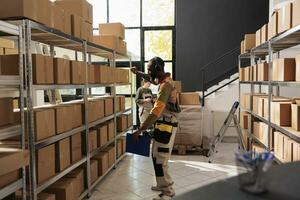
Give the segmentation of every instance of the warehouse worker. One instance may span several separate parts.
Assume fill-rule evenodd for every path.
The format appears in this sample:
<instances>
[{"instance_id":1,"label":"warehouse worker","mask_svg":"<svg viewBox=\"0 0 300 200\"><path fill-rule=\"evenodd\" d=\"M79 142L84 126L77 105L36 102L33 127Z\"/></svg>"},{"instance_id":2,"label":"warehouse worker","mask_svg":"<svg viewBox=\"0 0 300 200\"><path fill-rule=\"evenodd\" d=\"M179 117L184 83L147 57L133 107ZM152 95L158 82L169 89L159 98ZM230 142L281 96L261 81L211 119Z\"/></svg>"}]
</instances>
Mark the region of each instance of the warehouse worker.
<instances>
[{"instance_id":1,"label":"warehouse worker","mask_svg":"<svg viewBox=\"0 0 300 200\"><path fill-rule=\"evenodd\" d=\"M156 178L157 185L150 189L163 192L154 200L170 199L176 194L172 186L174 183L168 171L168 161L170 158L178 125L176 117L176 113L180 112L179 104L177 102L175 85L169 74L164 72L164 61L158 57L153 57L147 66L148 74L137 71L134 67L131 71L136 74L148 79L152 82L159 85L158 95L153 107L151 110L149 115L137 131L133 133L137 141L140 134L141 133L154 124L152 152L152 157Z\"/></svg>"},{"instance_id":2,"label":"warehouse worker","mask_svg":"<svg viewBox=\"0 0 300 200\"><path fill-rule=\"evenodd\" d=\"M144 122L147 118L153 106L153 96L152 91L150 88L151 83L149 81L145 80L143 80L143 86L138 89L137 91L135 100L139 108L139 118L141 123L145 123Z\"/></svg>"}]
</instances>

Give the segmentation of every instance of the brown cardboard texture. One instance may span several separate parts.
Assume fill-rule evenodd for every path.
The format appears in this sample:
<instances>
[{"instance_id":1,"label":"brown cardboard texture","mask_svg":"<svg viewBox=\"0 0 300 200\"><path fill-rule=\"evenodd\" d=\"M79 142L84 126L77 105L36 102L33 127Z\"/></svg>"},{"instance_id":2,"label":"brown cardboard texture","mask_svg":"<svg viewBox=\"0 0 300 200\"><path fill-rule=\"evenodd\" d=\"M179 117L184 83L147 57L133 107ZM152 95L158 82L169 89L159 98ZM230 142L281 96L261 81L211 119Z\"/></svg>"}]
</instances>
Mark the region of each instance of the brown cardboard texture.
<instances>
[{"instance_id":1,"label":"brown cardboard texture","mask_svg":"<svg viewBox=\"0 0 300 200\"><path fill-rule=\"evenodd\" d=\"M292 28L292 16L293 12L292 11L293 7L291 2L280 9L278 13L278 33L281 33L291 28Z\"/></svg>"},{"instance_id":2,"label":"brown cardboard texture","mask_svg":"<svg viewBox=\"0 0 300 200\"><path fill-rule=\"evenodd\" d=\"M109 161L108 154L107 152L100 152L102 153L98 154L92 158L98 161L98 176L103 176L107 171L109 167L108 164Z\"/></svg>"},{"instance_id":3,"label":"brown cardboard texture","mask_svg":"<svg viewBox=\"0 0 300 200\"><path fill-rule=\"evenodd\" d=\"M54 109L50 108L46 108L48 109L35 109L34 111L35 129L35 135L36 141L37 141L48 138L55 135L55 113Z\"/></svg>"},{"instance_id":4,"label":"brown cardboard texture","mask_svg":"<svg viewBox=\"0 0 300 200\"><path fill-rule=\"evenodd\" d=\"M127 115L122 115L118 117L117 118L117 132L121 132L126 130L127 128L128 123L127 120Z\"/></svg>"},{"instance_id":5,"label":"brown cardboard texture","mask_svg":"<svg viewBox=\"0 0 300 200\"><path fill-rule=\"evenodd\" d=\"M36 155L37 171L37 182L38 184L43 182L47 180L51 177L55 175L55 144L52 144L37 151Z\"/></svg>"},{"instance_id":6,"label":"brown cardboard texture","mask_svg":"<svg viewBox=\"0 0 300 200\"><path fill-rule=\"evenodd\" d=\"M72 135L70 139L71 155L71 163L75 163L81 159L82 157L82 148L81 133L77 133L77 134Z\"/></svg>"},{"instance_id":7,"label":"brown cardboard texture","mask_svg":"<svg viewBox=\"0 0 300 200\"><path fill-rule=\"evenodd\" d=\"M199 95L196 93L180 93L180 105L198 105L200 104Z\"/></svg>"},{"instance_id":8,"label":"brown cardboard texture","mask_svg":"<svg viewBox=\"0 0 300 200\"><path fill-rule=\"evenodd\" d=\"M112 35L117 37L123 40L125 39L125 26L123 24L119 23L107 23L103 24L99 24L99 35L103 36L107 35L108 36L112 36Z\"/></svg>"},{"instance_id":9,"label":"brown cardboard texture","mask_svg":"<svg viewBox=\"0 0 300 200\"><path fill-rule=\"evenodd\" d=\"M69 84L71 83L70 76L70 61L65 59L58 58L54 58L54 80L55 84Z\"/></svg>"},{"instance_id":10,"label":"brown cardboard texture","mask_svg":"<svg viewBox=\"0 0 300 200\"><path fill-rule=\"evenodd\" d=\"M91 183L94 183L98 178L98 161L93 159L92 158L90 166L91 168Z\"/></svg>"},{"instance_id":11,"label":"brown cardboard texture","mask_svg":"<svg viewBox=\"0 0 300 200\"><path fill-rule=\"evenodd\" d=\"M56 171L59 172L63 171L65 169L71 164L70 153L70 138L66 138L56 143Z\"/></svg>"},{"instance_id":12,"label":"brown cardboard texture","mask_svg":"<svg viewBox=\"0 0 300 200\"><path fill-rule=\"evenodd\" d=\"M109 141L113 139L115 136L115 126L114 121L109 121L107 125L108 125L108 139Z\"/></svg>"},{"instance_id":13,"label":"brown cardboard texture","mask_svg":"<svg viewBox=\"0 0 300 200\"><path fill-rule=\"evenodd\" d=\"M98 142L97 144L99 144L96 146L100 147L104 146L108 141L108 126L106 125L101 125L103 126L98 127Z\"/></svg>"},{"instance_id":14,"label":"brown cardboard texture","mask_svg":"<svg viewBox=\"0 0 300 200\"><path fill-rule=\"evenodd\" d=\"M91 152L97 149L97 131L95 130L91 130L89 134L89 151Z\"/></svg>"},{"instance_id":15,"label":"brown cardboard texture","mask_svg":"<svg viewBox=\"0 0 300 200\"><path fill-rule=\"evenodd\" d=\"M19 55L1 55L0 58L0 75L19 75Z\"/></svg>"},{"instance_id":16,"label":"brown cardboard texture","mask_svg":"<svg viewBox=\"0 0 300 200\"><path fill-rule=\"evenodd\" d=\"M55 194L57 200L73 200L75 199L74 194L75 194L74 189L74 180L70 179L61 179L53 184L45 190L45 192L53 194Z\"/></svg>"}]
</instances>

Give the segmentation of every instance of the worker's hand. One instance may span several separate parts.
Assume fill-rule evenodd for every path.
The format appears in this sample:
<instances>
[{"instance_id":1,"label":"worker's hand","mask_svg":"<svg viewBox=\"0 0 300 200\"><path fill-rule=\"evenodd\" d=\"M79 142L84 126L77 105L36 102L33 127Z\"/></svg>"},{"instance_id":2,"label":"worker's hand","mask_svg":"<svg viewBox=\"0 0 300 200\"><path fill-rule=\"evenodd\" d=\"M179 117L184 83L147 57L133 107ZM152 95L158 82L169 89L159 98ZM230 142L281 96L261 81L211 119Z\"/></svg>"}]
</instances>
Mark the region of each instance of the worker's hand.
<instances>
[{"instance_id":1,"label":"worker's hand","mask_svg":"<svg viewBox=\"0 0 300 200\"><path fill-rule=\"evenodd\" d=\"M140 135L142 131L139 129L133 133L133 137L135 141L138 141L139 139L139 135Z\"/></svg>"},{"instance_id":2,"label":"worker's hand","mask_svg":"<svg viewBox=\"0 0 300 200\"><path fill-rule=\"evenodd\" d=\"M137 74L138 69L137 71L136 67L133 67L130 69L132 73Z\"/></svg>"}]
</instances>

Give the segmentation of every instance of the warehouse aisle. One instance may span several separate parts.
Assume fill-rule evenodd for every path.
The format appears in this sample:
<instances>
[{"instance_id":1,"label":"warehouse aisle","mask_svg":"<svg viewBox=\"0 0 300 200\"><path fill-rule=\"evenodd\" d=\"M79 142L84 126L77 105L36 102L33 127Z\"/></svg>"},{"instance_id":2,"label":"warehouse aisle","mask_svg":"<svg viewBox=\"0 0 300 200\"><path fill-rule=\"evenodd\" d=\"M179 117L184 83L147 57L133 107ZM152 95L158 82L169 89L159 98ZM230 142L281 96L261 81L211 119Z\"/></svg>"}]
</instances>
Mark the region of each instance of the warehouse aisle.
<instances>
[{"instance_id":1,"label":"warehouse aisle","mask_svg":"<svg viewBox=\"0 0 300 200\"><path fill-rule=\"evenodd\" d=\"M151 184L155 183L154 171L152 165L151 159L139 156L128 155L118 166L116 170L112 171L96 189L93 194L91 200L142 200L140 199L150 200L159 193L150 191ZM170 171L175 183L174 187L177 194L179 194L198 187L236 175L237 171L235 164L233 152L235 152L237 148L237 144L229 143L224 143L220 145L219 152L214 159L214 163L212 164L207 163L207 158L200 156L172 156L170 163Z\"/></svg>"}]
</instances>

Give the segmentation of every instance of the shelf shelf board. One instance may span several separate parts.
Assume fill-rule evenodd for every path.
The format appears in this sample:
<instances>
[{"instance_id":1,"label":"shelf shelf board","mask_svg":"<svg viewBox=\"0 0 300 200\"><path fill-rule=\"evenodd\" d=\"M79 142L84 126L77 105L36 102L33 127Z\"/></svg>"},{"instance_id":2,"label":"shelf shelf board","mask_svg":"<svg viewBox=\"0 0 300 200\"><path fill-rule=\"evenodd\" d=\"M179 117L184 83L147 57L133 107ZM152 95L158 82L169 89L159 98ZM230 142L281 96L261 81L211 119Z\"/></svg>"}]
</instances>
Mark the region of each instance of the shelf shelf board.
<instances>
[{"instance_id":1,"label":"shelf shelf board","mask_svg":"<svg viewBox=\"0 0 300 200\"><path fill-rule=\"evenodd\" d=\"M240 81L240 84L248 84L263 85L267 85L270 83L266 81Z\"/></svg>"},{"instance_id":2,"label":"shelf shelf board","mask_svg":"<svg viewBox=\"0 0 300 200\"><path fill-rule=\"evenodd\" d=\"M77 89L81 88L81 89L85 87L85 85L56 85L52 84L54 85L33 85L33 90L47 90L62 89Z\"/></svg>"},{"instance_id":3,"label":"shelf shelf board","mask_svg":"<svg viewBox=\"0 0 300 200\"><path fill-rule=\"evenodd\" d=\"M73 135L81 132L85 130L85 125L79 127L58 135L54 136L50 138L48 138L44 140L36 142L35 145L36 150L40 149L56 142L69 137Z\"/></svg>"},{"instance_id":4,"label":"shelf shelf board","mask_svg":"<svg viewBox=\"0 0 300 200\"><path fill-rule=\"evenodd\" d=\"M67 174L81 165L87 161L86 157L82 159L76 163L72 165L66 169L61 172L57 174L56 175L45 182L39 185L38 185L37 189L37 193L40 193L41 192L48 187L60 179Z\"/></svg>"},{"instance_id":5,"label":"shelf shelf board","mask_svg":"<svg viewBox=\"0 0 300 200\"><path fill-rule=\"evenodd\" d=\"M0 35L3 36L12 36L10 35L18 36L19 34L19 27L10 23L4 21L0 21Z\"/></svg>"},{"instance_id":6,"label":"shelf shelf board","mask_svg":"<svg viewBox=\"0 0 300 200\"><path fill-rule=\"evenodd\" d=\"M0 75L0 87L5 87L3 88L9 87L18 88L20 85L20 77L18 76L2 75Z\"/></svg>"},{"instance_id":7,"label":"shelf shelf board","mask_svg":"<svg viewBox=\"0 0 300 200\"><path fill-rule=\"evenodd\" d=\"M133 126L130 127L125 130L121 132L118 132L116 137L117 139L123 136L131 130L133 129Z\"/></svg>"},{"instance_id":8,"label":"shelf shelf board","mask_svg":"<svg viewBox=\"0 0 300 200\"><path fill-rule=\"evenodd\" d=\"M274 51L279 51L296 46L300 44L300 25L299 25L286 31L273 38L257 47L252 49L253 52L256 53L263 52L267 54L268 54L268 42L270 42Z\"/></svg>"},{"instance_id":9,"label":"shelf shelf board","mask_svg":"<svg viewBox=\"0 0 300 200\"><path fill-rule=\"evenodd\" d=\"M23 189L23 179L20 179L16 181L5 187L1 189L0 190L0 199L3 199L9 195L21 189L22 187Z\"/></svg>"},{"instance_id":10,"label":"shelf shelf board","mask_svg":"<svg viewBox=\"0 0 300 200\"><path fill-rule=\"evenodd\" d=\"M300 132L292 129L291 127L282 127L275 124L271 122L269 123L270 122L266 119L258 115L247 109L240 108L243 110L249 113L256 118L263 122L267 124L270 124L271 127L276 130L291 138L292 139L297 142L300 143Z\"/></svg>"},{"instance_id":11,"label":"shelf shelf board","mask_svg":"<svg viewBox=\"0 0 300 200\"><path fill-rule=\"evenodd\" d=\"M300 87L300 82L285 82L271 81L270 84L273 86L290 87ZM269 85L269 82L270 81L240 81L240 84L247 84L262 85Z\"/></svg>"},{"instance_id":12,"label":"shelf shelf board","mask_svg":"<svg viewBox=\"0 0 300 200\"><path fill-rule=\"evenodd\" d=\"M105 117L90 123L89 122L88 128L91 128L105 122L110 120L114 118L114 115L110 115L110 116Z\"/></svg>"},{"instance_id":13,"label":"shelf shelf board","mask_svg":"<svg viewBox=\"0 0 300 200\"><path fill-rule=\"evenodd\" d=\"M21 125L13 125L11 126L1 127L0 130L0 140L3 140L17 136L19 136L21 133Z\"/></svg>"},{"instance_id":14,"label":"shelf shelf board","mask_svg":"<svg viewBox=\"0 0 300 200\"><path fill-rule=\"evenodd\" d=\"M91 151L90 156L91 158L98 154L100 153L98 152L100 152L110 145L115 142L115 138L113 138L113 139L109 141L104 145L98 148L92 152Z\"/></svg>"}]
</instances>

